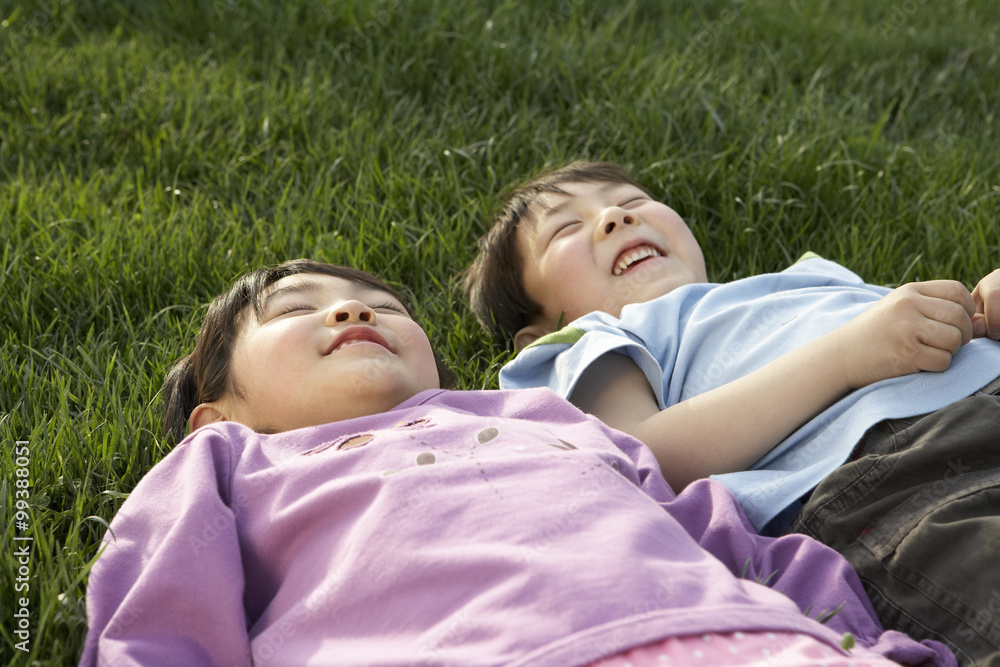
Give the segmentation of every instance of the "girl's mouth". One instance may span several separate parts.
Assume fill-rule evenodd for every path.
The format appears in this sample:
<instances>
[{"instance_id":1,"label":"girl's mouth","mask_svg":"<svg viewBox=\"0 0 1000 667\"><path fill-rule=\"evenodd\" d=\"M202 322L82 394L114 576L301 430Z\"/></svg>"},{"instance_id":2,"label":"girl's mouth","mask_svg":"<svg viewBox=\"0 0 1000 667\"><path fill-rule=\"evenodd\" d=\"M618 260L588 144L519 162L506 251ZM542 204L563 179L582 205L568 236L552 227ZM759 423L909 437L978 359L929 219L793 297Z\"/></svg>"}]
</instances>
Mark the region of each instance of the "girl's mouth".
<instances>
[{"instance_id":1,"label":"girl's mouth","mask_svg":"<svg viewBox=\"0 0 1000 667\"><path fill-rule=\"evenodd\" d=\"M345 347L352 345L363 343L372 343L377 344L393 353L394 351L388 343L376 330L369 326L354 326L344 330L338 335L327 350L324 355L325 356Z\"/></svg>"}]
</instances>

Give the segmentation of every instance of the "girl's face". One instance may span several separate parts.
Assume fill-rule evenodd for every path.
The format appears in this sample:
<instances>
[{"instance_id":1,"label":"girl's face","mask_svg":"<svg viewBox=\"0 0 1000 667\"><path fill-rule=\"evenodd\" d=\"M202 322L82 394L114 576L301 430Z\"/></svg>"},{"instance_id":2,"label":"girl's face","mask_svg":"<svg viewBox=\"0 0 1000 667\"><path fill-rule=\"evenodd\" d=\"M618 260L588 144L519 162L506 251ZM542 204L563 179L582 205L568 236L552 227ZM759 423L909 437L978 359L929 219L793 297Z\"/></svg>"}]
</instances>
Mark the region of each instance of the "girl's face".
<instances>
[{"instance_id":1,"label":"girl's face","mask_svg":"<svg viewBox=\"0 0 1000 667\"><path fill-rule=\"evenodd\" d=\"M434 356L426 334L397 299L385 291L337 277L320 274L297 274L283 278L269 287L262 300L262 315L259 321L248 311L233 350L231 371L237 395L228 395L208 406L215 412L198 415L201 405L192 416L192 428L221 419L239 422L262 432L278 432L383 412L426 389L439 388L439 379Z\"/></svg>"}]
</instances>

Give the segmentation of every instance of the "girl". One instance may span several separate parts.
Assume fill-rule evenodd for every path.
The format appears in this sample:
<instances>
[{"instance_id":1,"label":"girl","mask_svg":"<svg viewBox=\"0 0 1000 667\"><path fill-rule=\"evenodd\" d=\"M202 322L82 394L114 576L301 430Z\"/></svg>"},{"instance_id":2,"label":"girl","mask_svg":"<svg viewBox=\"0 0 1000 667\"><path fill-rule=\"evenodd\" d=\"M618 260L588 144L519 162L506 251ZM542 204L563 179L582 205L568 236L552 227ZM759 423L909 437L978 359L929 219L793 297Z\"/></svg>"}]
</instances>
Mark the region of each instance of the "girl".
<instances>
[{"instance_id":1,"label":"girl","mask_svg":"<svg viewBox=\"0 0 1000 667\"><path fill-rule=\"evenodd\" d=\"M587 416L547 390L446 392L451 380L401 296L372 275L303 259L247 274L210 306L194 352L176 365L165 383L166 429L178 436L194 431L143 479L116 515L88 583L89 630L82 664L565 665L683 664L864 665L953 665L954 658L942 645L882 631L855 575L838 554L799 534L771 540L754 534L727 490L705 479L674 496L650 452L637 441ZM852 651L840 647L847 632L859 643Z\"/></svg>"}]
</instances>

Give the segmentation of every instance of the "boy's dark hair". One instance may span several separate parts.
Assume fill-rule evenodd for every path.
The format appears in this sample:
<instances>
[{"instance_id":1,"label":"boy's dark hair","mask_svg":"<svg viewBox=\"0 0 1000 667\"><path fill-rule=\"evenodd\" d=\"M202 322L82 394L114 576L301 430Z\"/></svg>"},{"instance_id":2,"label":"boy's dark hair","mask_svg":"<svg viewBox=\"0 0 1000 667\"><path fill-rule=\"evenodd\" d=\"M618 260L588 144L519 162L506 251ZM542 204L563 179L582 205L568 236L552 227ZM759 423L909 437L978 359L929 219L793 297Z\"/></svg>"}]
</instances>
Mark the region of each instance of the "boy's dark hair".
<instances>
[{"instance_id":1,"label":"boy's dark hair","mask_svg":"<svg viewBox=\"0 0 1000 667\"><path fill-rule=\"evenodd\" d=\"M163 389L163 434L172 435L177 443L185 437L190 415L199 404L218 400L227 394L240 395L239 389L233 381L231 370L232 351L248 310L252 309L255 317L260 318L263 304L262 298L270 285L288 276L309 273L329 275L374 288L390 294L401 302L410 316L416 319L407 301L394 289L372 275L357 269L310 260L300 259L252 271L238 278L230 289L213 300L202 324L194 351L174 364L165 379ZM455 382L455 375L434 352L441 388L451 388Z\"/></svg>"},{"instance_id":2,"label":"boy's dark hair","mask_svg":"<svg viewBox=\"0 0 1000 667\"><path fill-rule=\"evenodd\" d=\"M495 215L491 229L478 241L478 254L473 264L465 271L464 287L473 312L482 326L491 334L495 341L510 346L517 331L531 323L541 310L541 306L527 295L523 282L523 260L518 249L516 232L523 221L530 219L532 205L544 194L567 194L562 185L569 183L620 183L632 185L649 194L648 190L633 180L621 165L607 162L575 161L560 168L542 173L505 195L502 209Z\"/></svg>"}]
</instances>

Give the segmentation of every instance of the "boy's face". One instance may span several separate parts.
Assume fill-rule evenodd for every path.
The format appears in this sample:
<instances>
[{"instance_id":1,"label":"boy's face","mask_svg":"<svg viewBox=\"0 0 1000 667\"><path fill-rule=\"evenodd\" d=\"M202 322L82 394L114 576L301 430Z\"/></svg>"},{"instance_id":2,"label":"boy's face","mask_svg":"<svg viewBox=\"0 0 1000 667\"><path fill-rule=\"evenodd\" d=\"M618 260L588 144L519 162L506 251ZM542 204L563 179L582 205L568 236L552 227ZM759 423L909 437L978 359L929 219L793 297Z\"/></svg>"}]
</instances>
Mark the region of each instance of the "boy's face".
<instances>
[{"instance_id":1,"label":"boy's face","mask_svg":"<svg viewBox=\"0 0 1000 667\"><path fill-rule=\"evenodd\" d=\"M233 351L231 370L239 396L227 396L218 402L223 416L261 431L283 431L386 411L423 390L439 387L436 362L425 332L409 316L402 304L388 293L337 277L319 274L297 274L277 281L264 296L260 322L248 310Z\"/></svg>"},{"instance_id":2,"label":"boy's face","mask_svg":"<svg viewBox=\"0 0 1000 667\"><path fill-rule=\"evenodd\" d=\"M685 284L707 281L703 254L691 231L677 213L667 206L651 199L637 187L622 183L568 183L560 187L568 194L545 193L532 205L527 222L518 229L517 240L524 266L524 285L529 295L543 307L538 319L514 338L519 348L541 335L556 330L561 315L563 325L591 311L602 311L617 316L624 305L647 301L663 295Z\"/></svg>"}]
</instances>

